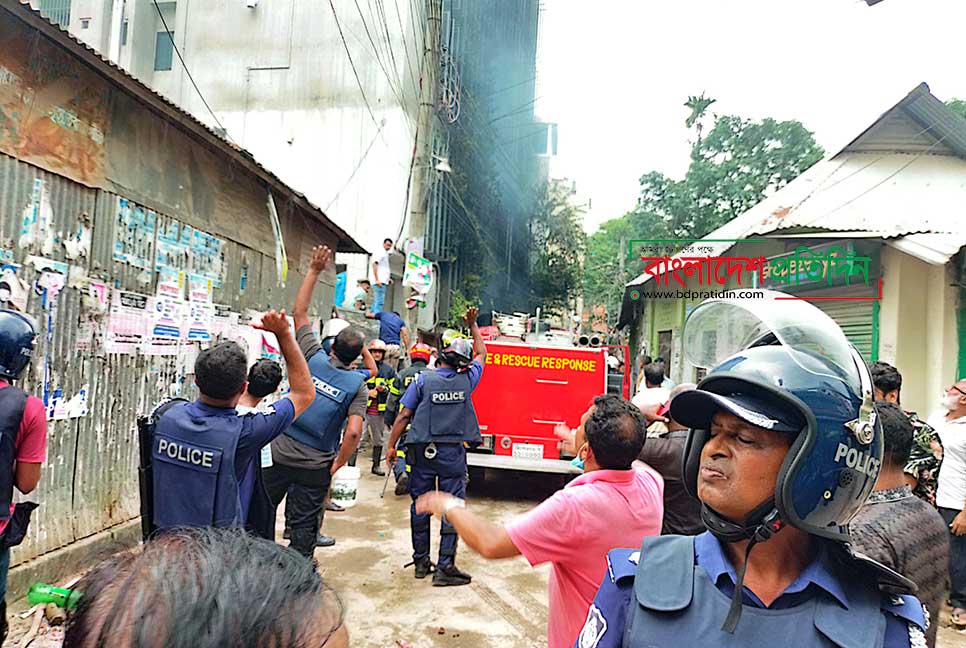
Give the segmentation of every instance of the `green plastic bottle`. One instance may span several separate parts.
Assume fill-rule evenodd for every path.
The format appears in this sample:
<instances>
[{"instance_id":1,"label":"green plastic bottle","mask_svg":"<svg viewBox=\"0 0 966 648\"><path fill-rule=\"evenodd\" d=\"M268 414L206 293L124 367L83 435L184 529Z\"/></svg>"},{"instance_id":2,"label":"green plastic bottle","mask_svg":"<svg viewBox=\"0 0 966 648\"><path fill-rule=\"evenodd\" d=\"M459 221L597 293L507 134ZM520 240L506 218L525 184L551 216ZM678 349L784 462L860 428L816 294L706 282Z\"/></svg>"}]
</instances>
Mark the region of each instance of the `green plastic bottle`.
<instances>
[{"instance_id":1,"label":"green plastic bottle","mask_svg":"<svg viewBox=\"0 0 966 648\"><path fill-rule=\"evenodd\" d=\"M44 583L35 583L29 589L27 597L29 603L33 605L53 603L65 609L74 609L82 597L82 593L72 589L56 587L52 585Z\"/></svg>"}]
</instances>

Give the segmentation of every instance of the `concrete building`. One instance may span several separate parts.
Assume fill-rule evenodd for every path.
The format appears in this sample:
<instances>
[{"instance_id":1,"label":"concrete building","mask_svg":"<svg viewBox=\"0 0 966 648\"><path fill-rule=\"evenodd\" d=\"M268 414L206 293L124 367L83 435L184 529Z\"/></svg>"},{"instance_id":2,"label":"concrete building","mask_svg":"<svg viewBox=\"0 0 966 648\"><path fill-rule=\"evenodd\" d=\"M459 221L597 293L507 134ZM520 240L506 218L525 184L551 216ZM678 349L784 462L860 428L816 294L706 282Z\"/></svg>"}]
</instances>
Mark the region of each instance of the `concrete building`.
<instances>
[{"instance_id":1,"label":"concrete building","mask_svg":"<svg viewBox=\"0 0 966 648\"><path fill-rule=\"evenodd\" d=\"M936 98L924 83L888 110L849 142L768 198L666 262L659 262L626 285L619 326L630 326L632 347L669 360L670 377L679 382L700 379L708 368L691 366L682 350L681 334L686 316L703 297L680 298L658 294L663 291L703 291L762 287L781 290L809 300L836 320L867 361L882 360L895 365L903 374L903 406L927 413L937 408L937 397L945 386L966 374L966 228L966 122ZM766 258L764 272L724 275L725 285L703 279L697 264L683 261L684 257L726 256L730 258ZM855 273L829 273L827 264L846 256L866 259ZM815 258L822 259L823 272L810 272Z\"/></svg>"},{"instance_id":2,"label":"concrete building","mask_svg":"<svg viewBox=\"0 0 966 648\"><path fill-rule=\"evenodd\" d=\"M28 498L39 503L25 541L13 550L9 598L14 600L34 581L57 582L87 566L90 559L109 545L134 543L140 536L135 419L167 396L194 397L193 368L199 345L220 339L242 340L249 345L249 360L273 351L259 332L244 323L254 311L290 307L316 242L343 253L364 255L366 250L314 205L239 148L17 0L0 0L0 128L0 271L5 284L17 287L9 301L42 323L33 365L18 385L45 400L49 427L47 458L39 488ZM336 273L328 271L317 290L313 318L325 317L331 307ZM288 280L283 282L282 248L287 252Z\"/></svg>"}]
</instances>

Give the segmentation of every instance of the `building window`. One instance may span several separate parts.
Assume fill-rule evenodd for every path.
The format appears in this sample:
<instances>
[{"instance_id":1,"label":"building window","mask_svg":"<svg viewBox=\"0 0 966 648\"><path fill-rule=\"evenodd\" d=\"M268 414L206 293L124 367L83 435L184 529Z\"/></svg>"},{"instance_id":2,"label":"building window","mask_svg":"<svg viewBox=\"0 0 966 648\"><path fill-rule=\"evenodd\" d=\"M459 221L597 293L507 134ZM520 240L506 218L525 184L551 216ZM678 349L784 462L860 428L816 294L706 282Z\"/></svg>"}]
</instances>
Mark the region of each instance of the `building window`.
<instances>
[{"instance_id":1,"label":"building window","mask_svg":"<svg viewBox=\"0 0 966 648\"><path fill-rule=\"evenodd\" d=\"M41 14L51 22L66 28L70 22L70 16L71 0L41 0L38 4L38 8Z\"/></svg>"},{"instance_id":2,"label":"building window","mask_svg":"<svg viewBox=\"0 0 966 648\"><path fill-rule=\"evenodd\" d=\"M156 32L156 44L154 66L154 71L167 71L172 69L173 42L174 32Z\"/></svg>"},{"instance_id":3,"label":"building window","mask_svg":"<svg viewBox=\"0 0 966 648\"><path fill-rule=\"evenodd\" d=\"M81 29L85 30L89 28L90 24L90 18L84 18L80 21L81 25Z\"/></svg>"}]
</instances>

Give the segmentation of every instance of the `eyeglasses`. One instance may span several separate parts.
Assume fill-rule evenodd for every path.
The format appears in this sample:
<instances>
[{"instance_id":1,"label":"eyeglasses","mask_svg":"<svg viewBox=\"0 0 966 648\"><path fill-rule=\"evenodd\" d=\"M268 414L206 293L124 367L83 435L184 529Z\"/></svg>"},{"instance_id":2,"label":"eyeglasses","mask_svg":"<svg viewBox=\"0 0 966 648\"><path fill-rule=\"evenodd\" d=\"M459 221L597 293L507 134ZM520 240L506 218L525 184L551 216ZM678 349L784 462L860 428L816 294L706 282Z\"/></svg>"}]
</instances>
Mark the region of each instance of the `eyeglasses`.
<instances>
[{"instance_id":1,"label":"eyeglasses","mask_svg":"<svg viewBox=\"0 0 966 648\"><path fill-rule=\"evenodd\" d=\"M949 386L946 391L948 392L950 390L954 390L958 392L962 395L966 396L966 391L963 390L958 387L954 384Z\"/></svg>"}]
</instances>

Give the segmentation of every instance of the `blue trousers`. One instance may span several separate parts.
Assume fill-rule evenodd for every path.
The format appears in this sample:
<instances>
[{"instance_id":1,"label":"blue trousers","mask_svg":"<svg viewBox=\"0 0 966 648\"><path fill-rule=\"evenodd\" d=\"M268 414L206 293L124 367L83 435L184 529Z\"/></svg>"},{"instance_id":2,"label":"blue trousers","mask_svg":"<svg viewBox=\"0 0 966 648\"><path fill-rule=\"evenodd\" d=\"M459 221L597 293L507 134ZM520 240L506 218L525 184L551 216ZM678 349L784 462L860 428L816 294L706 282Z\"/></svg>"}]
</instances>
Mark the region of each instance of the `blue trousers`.
<instances>
[{"instance_id":1,"label":"blue trousers","mask_svg":"<svg viewBox=\"0 0 966 648\"><path fill-rule=\"evenodd\" d=\"M373 285L372 287L374 295L371 311L373 313L377 313L382 312L384 304L387 287L386 283L381 285Z\"/></svg>"},{"instance_id":2,"label":"blue trousers","mask_svg":"<svg viewBox=\"0 0 966 648\"><path fill-rule=\"evenodd\" d=\"M427 459L424 454L426 446L421 444L409 446L407 455L410 459L411 466L410 479L410 493L413 500L411 507L411 527L414 562L429 556L430 548L430 532L431 514L417 514L415 508L415 500L421 495L437 489L460 498L465 498L466 480L466 450L462 444L447 443L449 444L436 444L437 454L433 459ZM442 568L454 564L458 538L455 530L449 523L444 523L441 528L440 546L437 565Z\"/></svg>"}]
</instances>

